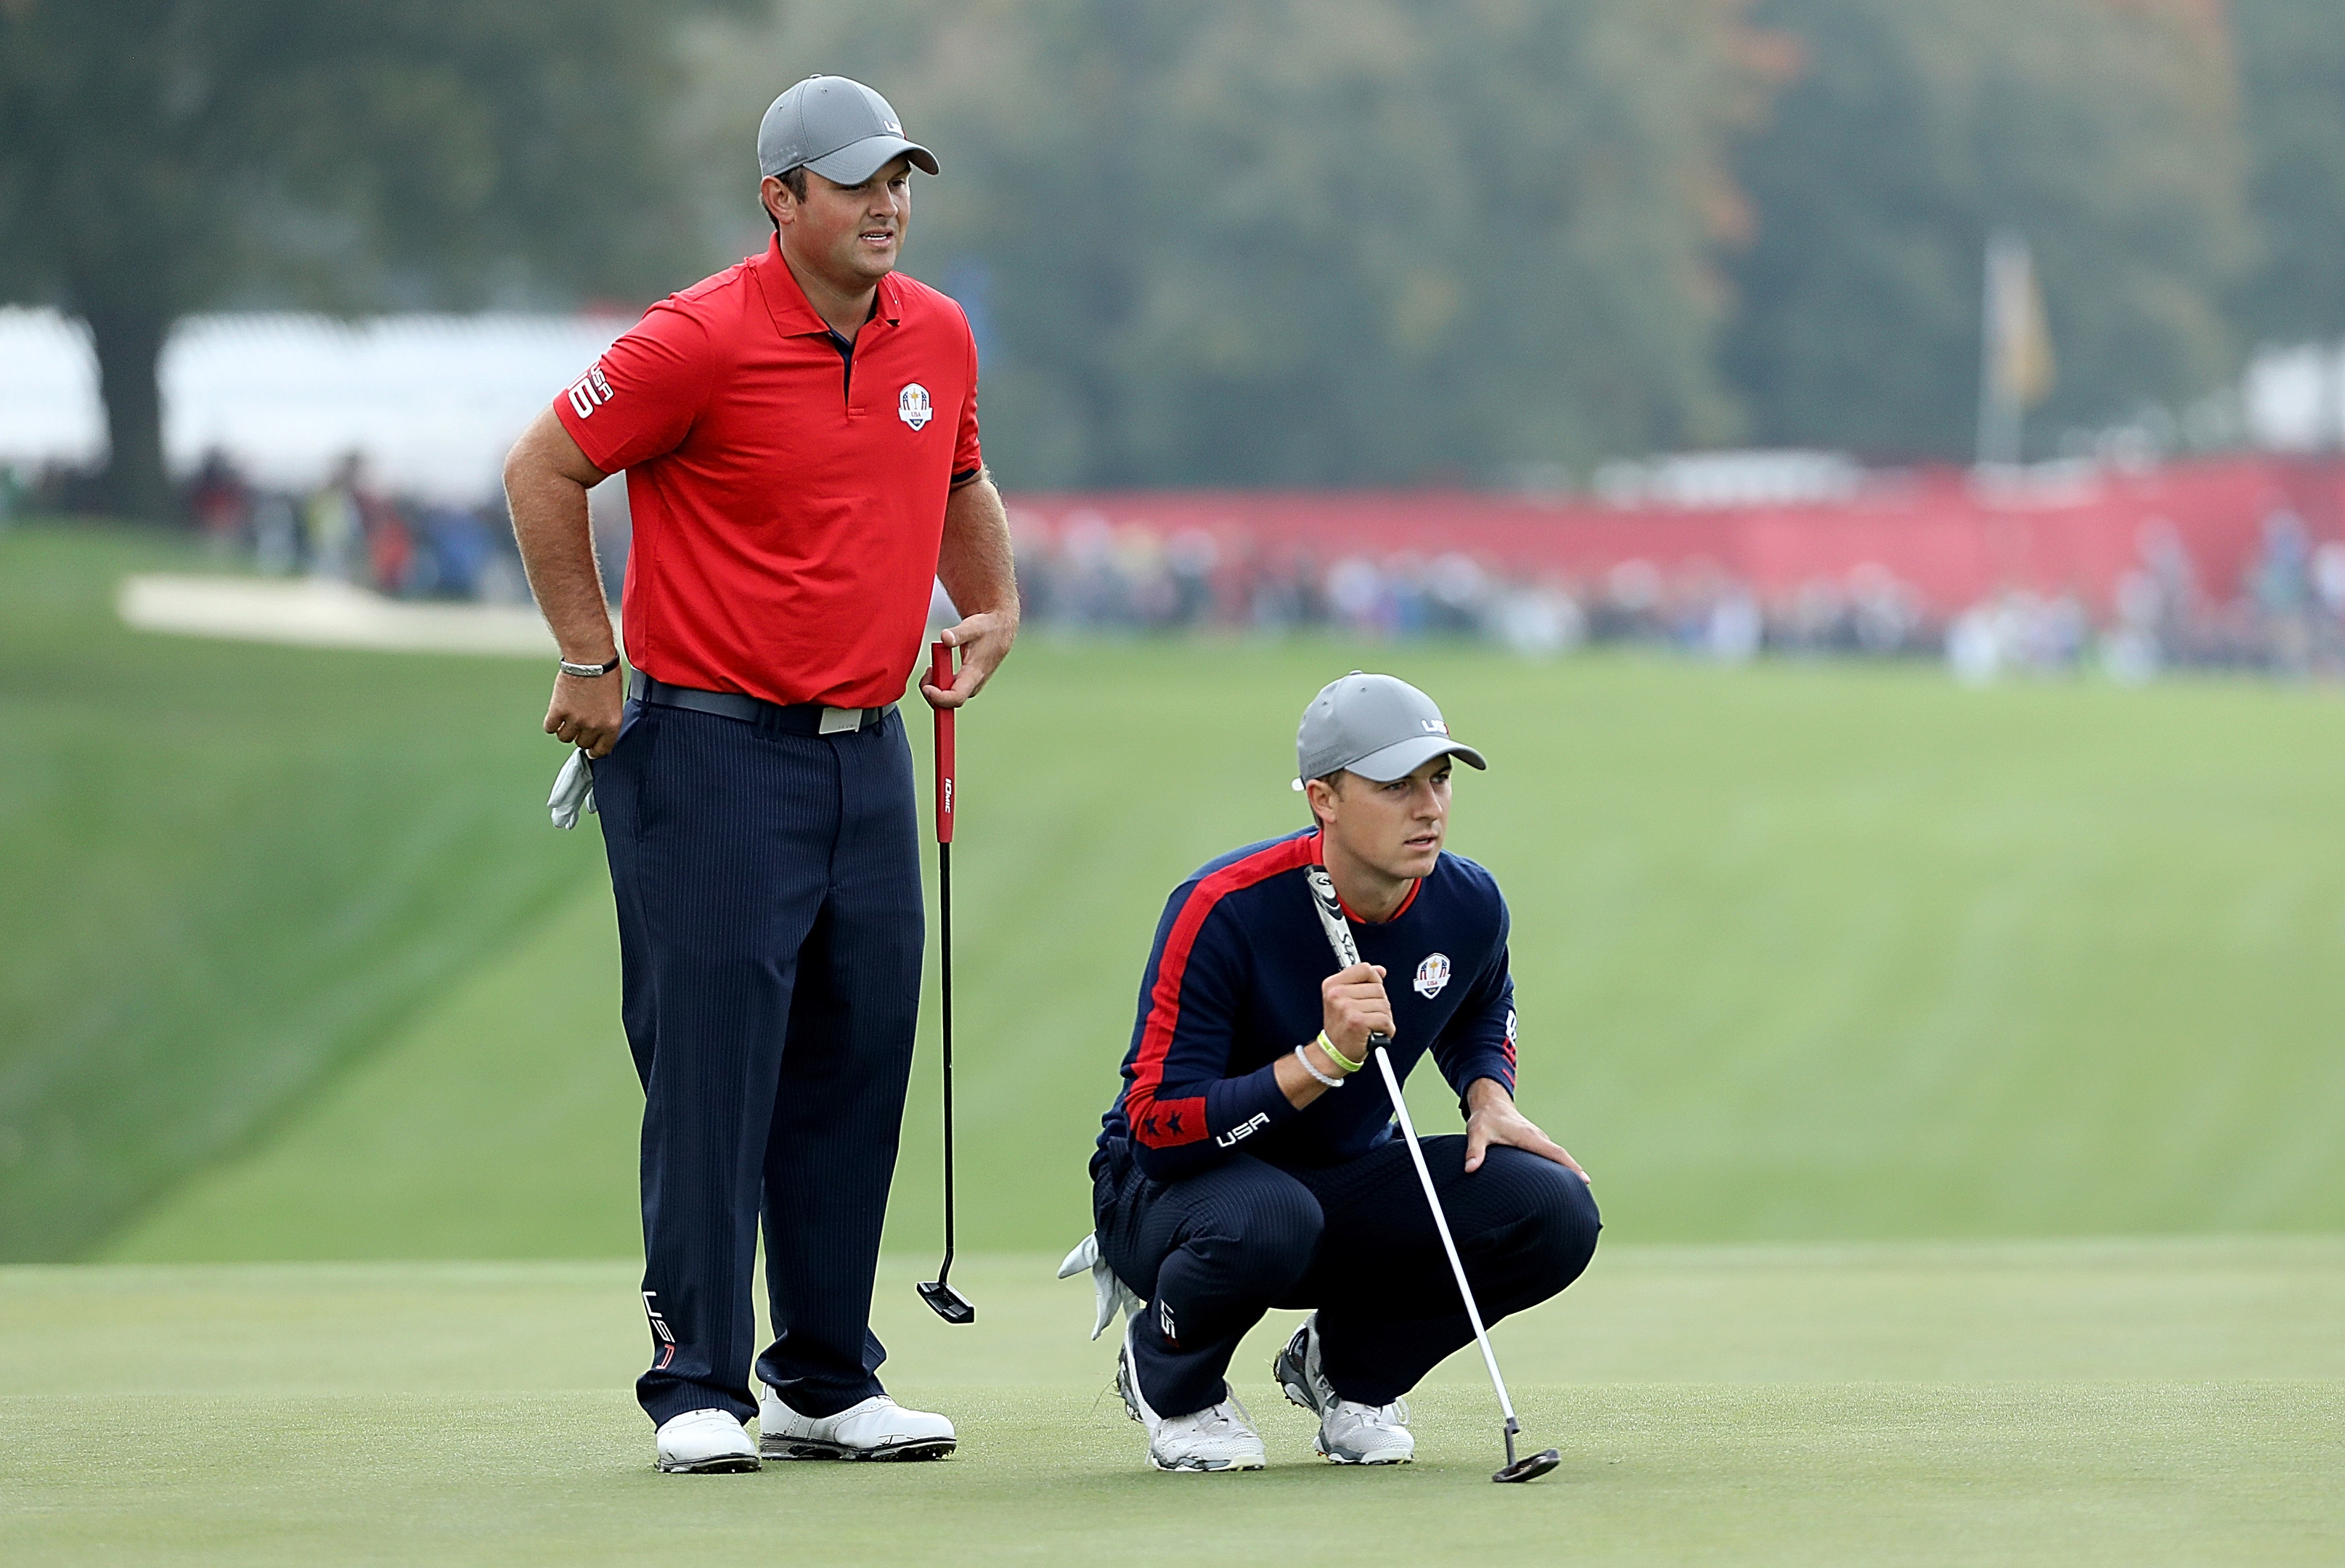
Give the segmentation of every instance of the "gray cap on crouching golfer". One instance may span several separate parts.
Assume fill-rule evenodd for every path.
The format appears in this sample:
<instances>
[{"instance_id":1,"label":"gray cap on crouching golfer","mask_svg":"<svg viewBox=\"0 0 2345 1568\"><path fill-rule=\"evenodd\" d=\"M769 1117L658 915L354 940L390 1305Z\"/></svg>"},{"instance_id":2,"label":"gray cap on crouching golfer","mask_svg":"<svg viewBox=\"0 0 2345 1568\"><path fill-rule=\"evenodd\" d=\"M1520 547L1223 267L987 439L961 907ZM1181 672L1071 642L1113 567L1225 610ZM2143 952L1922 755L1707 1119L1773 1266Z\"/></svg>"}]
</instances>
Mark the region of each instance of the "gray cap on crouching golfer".
<instances>
[{"instance_id":1,"label":"gray cap on crouching golfer","mask_svg":"<svg viewBox=\"0 0 2345 1568\"><path fill-rule=\"evenodd\" d=\"M858 186L897 157L908 157L912 164L933 177L939 169L933 153L904 137L898 116L878 93L849 78L816 75L786 89L770 106L760 125L756 144L762 177L776 177L803 167L838 185Z\"/></svg>"},{"instance_id":2,"label":"gray cap on crouching golfer","mask_svg":"<svg viewBox=\"0 0 2345 1568\"><path fill-rule=\"evenodd\" d=\"M1436 756L1454 755L1479 770L1487 764L1477 750L1452 740L1437 706L1420 690L1392 676L1355 671L1322 689L1304 710L1297 735L1298 774L1293 787L1300 791L1304 781L1347 770L1376 783L1401 779Z\"/></svg>"}]
</instances>

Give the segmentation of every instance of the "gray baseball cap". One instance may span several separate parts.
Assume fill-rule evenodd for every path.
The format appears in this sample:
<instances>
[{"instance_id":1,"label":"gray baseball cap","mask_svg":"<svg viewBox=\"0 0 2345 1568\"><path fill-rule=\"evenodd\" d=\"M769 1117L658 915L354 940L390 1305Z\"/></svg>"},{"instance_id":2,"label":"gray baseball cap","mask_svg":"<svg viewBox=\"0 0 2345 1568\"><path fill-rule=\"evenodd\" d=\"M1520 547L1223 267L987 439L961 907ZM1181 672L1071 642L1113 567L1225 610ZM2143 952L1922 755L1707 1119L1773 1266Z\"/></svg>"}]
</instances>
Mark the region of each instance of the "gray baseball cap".
<instances>
[{"instance_id":1,"label":"gray baseball cap","mask_svg":"<svg viewBox=\"0 0 2345 1568\"><path fill-rule=\"evenodd\" d=\"M1438 708L1424 692L1392 676L1353 672L1323 688L1305 709L1297 734L1298 773L1294 787L1300 790L1304 781L1346 770L1378 783L1405 777L1437 755L1455 755L1477 769L1487 769L1487 762L1477 750L1452 740Z\"/></svg>"},{"instance_id":2,"label":"gray baseball cap","mask_svg":"<svg viewBox=\"0 0 2345 1568\"><path fill-rule=\"evenodd\" d=\"M939 173L938 161L930 151L903 137L899 118L885 98L869 87L846 77L815 75L786 89L766 110L758 130L757 149L762 177L775 177L803 166L836 184L858 186L899 155L930 176Z\"/></svg>"}]
</instances>

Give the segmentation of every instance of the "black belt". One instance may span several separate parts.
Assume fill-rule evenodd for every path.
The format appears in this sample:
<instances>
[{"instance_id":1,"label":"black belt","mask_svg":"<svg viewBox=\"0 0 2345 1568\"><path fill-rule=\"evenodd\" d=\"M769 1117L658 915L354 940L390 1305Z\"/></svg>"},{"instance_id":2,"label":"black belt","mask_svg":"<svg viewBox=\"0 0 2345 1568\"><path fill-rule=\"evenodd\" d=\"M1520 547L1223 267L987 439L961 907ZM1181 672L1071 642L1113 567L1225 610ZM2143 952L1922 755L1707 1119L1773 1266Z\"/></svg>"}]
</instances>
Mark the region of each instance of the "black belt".
<instances>
[{"instance_id":1,"label":"black belt","mask_svg":"<svg viewBox=\"0 0 2345 1568\"><path fill-rule=\"evenodd\" d=\"M878 708L838 709L813 703L781 704L741 693L715 692L675 685L655 679L639 669L632 672L628 695L643 703L699 712L739 721L769 725L785 733L808 735L858 731L878 725L895 712L895 703Z\"/></svg>"}]
</instances>

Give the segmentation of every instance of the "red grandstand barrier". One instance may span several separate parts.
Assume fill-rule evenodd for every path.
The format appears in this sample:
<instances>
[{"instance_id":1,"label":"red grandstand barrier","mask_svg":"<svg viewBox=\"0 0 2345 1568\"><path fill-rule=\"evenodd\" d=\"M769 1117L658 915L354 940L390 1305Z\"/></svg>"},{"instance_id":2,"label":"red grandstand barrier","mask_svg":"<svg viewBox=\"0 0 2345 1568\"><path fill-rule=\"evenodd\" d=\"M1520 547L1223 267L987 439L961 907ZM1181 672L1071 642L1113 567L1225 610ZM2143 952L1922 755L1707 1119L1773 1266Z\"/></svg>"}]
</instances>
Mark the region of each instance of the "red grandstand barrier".
<instances>
[{"instance_id":1,"label":"red grandstand barrier","mask_svg":"<svg viewBox=\"0 0 2345 1568\"><path fill-rule=\"evenodd\" d=\"M2315 541L2345 537L2345 488L2339 463L2254 456L2179 461L2136 471L2077 465L2032 469L2017 479L1986 482L1952 468L1873 474L1853 500L1802 504L1712 508L1614 507L1582 499L1554 501L1468 492L1152 491L1021 494L1010 501L1020 533L1054 542L1073 527L1143 528L1165 540L1194 529L1213 537L1223 553L1287 563L1300 553L1325 566L1348 555L1462 552L1511 574L1589 582L1619 563L1642 560L1670 575L1721 570L1770 597L1789 594L1810 582L1842 581L1868 565L1884 569L1914 589L1928 612L1944 616L2005 590L2074 593L2100 612L2120 574L2141 563L2144 531L2169 524L2188 555L2202 590L2219 599L2236 594L2266 518L2283 506L2297 511Z\"/></svg>"}]
</instances>

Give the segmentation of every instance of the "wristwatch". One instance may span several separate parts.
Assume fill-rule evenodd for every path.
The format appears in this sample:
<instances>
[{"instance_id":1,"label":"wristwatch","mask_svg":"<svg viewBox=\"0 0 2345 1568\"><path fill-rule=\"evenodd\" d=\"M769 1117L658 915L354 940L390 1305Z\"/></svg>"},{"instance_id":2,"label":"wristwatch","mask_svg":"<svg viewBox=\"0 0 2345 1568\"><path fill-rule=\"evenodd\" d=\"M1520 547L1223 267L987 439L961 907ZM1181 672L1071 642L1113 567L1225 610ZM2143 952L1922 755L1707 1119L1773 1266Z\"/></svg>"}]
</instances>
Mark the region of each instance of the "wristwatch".
<instances>
[{"instance_id":1,"label":"wristwatch","mask_svg":"<svg viewBox=\"0 0 2345 1568\"><path fill-rule=\"evenodd\" d=\"M617 669L622 662L615 654L609 662L602 664L578 663L563 659L558 661L561 673L581 678L594 678L608 674Z\"/></svg>"}]
</instances>

